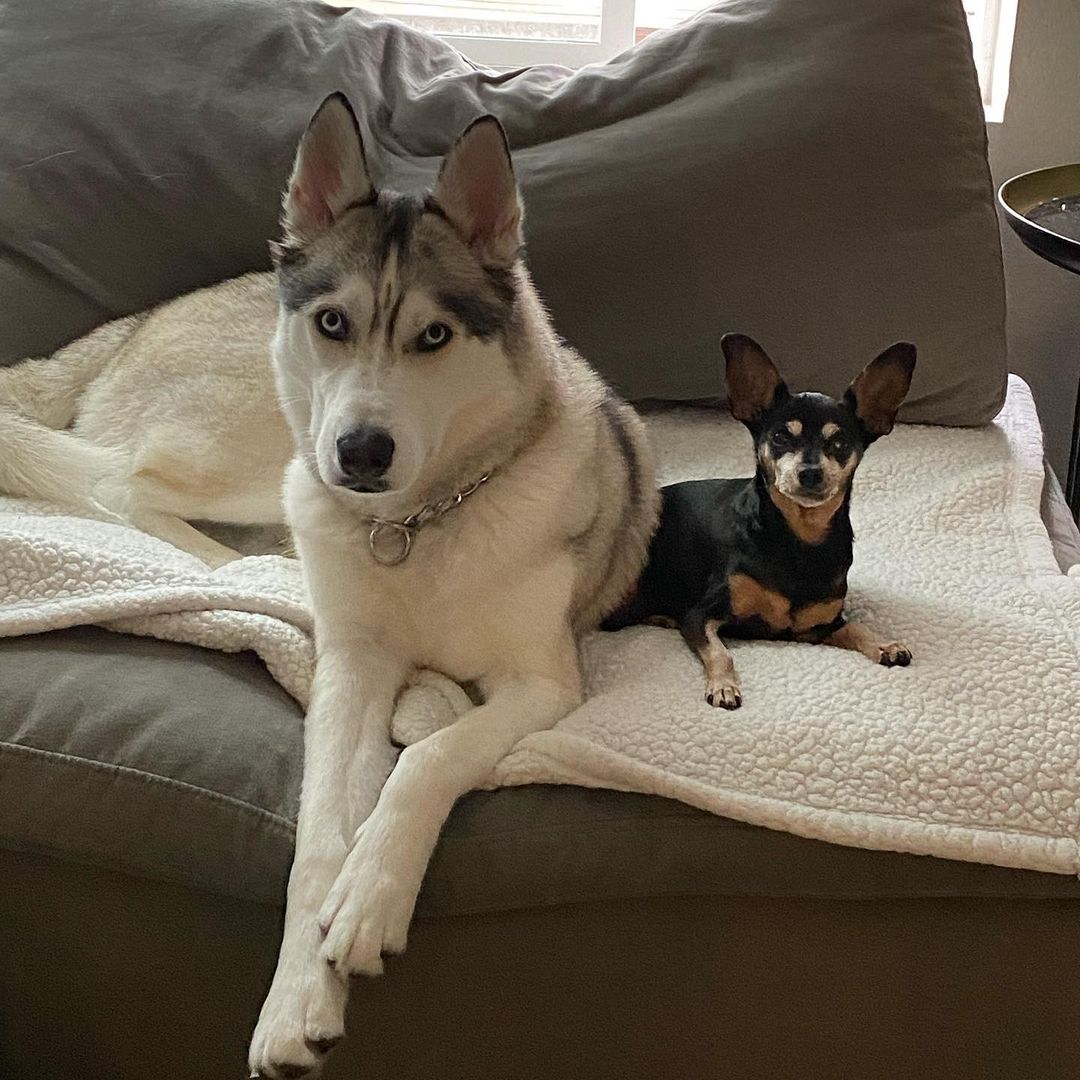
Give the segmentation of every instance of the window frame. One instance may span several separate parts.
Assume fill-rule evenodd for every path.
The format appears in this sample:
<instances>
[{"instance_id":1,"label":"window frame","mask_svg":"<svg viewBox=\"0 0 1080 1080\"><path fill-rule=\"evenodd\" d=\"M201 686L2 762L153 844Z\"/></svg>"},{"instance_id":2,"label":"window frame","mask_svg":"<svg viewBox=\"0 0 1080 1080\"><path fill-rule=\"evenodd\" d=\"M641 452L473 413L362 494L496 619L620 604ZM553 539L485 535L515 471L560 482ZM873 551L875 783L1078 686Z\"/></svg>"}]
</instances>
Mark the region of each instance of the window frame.
<instances>
[{"instance_id":1,"label":"window frame","mask_svg":"<svg viewBox=\"0 0 1080 1080\"><path fill-rule=\"evenodd\" d=\"M551 64L573 68L608 60L636 44L636 0L602 0L599 41L592 41L436 33L439 37L479 66L499 70L515 69L536 64ZM990 123L1002 123L1008 95L1010 68L1017 13L1018 0L968 0L965 11L972 6L974 18L968 20L986 120Z\"/></svg>"},{"instance_id":2,"label":"window frame","mask_svg":"<svg viewBox=\"0 0 1080 1080\"><path fill-rule=\"evenodd\" d=\"M600 22L600 37L598 41L591 41L443 34L436 35L480 66L506 70L538 64L552 64L575 68L610 59L635 44L636 0L602 0Z\"/></svg>"}]
</instances>

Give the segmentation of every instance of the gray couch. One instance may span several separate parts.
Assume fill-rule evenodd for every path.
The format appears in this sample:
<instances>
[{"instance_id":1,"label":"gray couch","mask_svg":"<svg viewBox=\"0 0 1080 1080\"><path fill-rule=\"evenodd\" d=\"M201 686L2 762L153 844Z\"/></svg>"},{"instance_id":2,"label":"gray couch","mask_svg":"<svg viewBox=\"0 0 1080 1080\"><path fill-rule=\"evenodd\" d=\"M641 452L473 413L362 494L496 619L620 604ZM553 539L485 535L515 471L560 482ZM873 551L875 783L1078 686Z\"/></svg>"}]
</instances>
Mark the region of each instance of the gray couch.
<instances>
[{"instance_id":1,"label":"gray couch","mask_svg":"<svg viewBox=\"0 0 1080 1080\"><path fill-rule=\"evenodd\" d=\"M711 816L662 799L611 792L537 787L473 794L458 802L426 878L408 951L390 964L384 979L355 984L347 1041L331 1059L328 1077L389 1080L734 1078L1066 1078L1080 1069L1077 1038L1080 884L1066 877L828 845ZM84 628L0 642L1 809L9 833L0 852L0 1018L0 1075L26 1080L98 1077L215 1080L242 1075L244 1047L274 967L300 774L301 716L256 660Z\"/></svg>"},{"instance_id":2,"label":"gray couch","mask_svg":"<svg viewBox=\"0 0 1080 1080\"><path fill-rule=\"evenodd\" d=\"M206 282L262 265L294 139L314 102L342 84L359 100L377 168L404 185L428 175L453 132L482 108L505 119L526 193L531 261L560 328L629 396L690 397L721 393L715 350L720 329L745 329L770 343L797 384L839 389L857 363L897 336L916 339L923 355L907 420L975 425L994 415L1005 379L1001 265L978 102L960 5L948 0L732 0L603 68L574 75L553 68L493 77L431 39L359 13L282 0L88 0L0 6L0 362L45 352L96 324ZM409 948L382 980L355 985L347 1042L332 1057L327 1076L371 1080L650 1078L1061 1078L1079 1072L1080 883L1064 877L834 846L721 819L655 797L538 786L469 795L454 808L425 881ZM22 1080L212 1080L243 1075L244 1049L276 958L300 776L302 714L257 660L83 627L0 643L0 1074ZM1080 538L1051 475L1043 512L1064 566L1080 560Z\"/></svg>"}]
</instances>

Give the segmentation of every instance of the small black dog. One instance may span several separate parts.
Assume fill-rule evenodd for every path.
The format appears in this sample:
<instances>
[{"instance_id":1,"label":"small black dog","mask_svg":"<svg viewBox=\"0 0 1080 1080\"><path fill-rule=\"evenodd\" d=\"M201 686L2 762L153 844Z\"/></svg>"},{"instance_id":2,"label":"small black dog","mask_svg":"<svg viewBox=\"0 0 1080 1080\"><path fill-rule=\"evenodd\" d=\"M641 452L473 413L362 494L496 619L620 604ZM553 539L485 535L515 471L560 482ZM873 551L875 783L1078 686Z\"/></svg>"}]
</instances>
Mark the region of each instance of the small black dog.
<instances>
[{"instance_id":1,"label":"small black dog","mask_svg":"<svg viewBox=\"0 0 1080 1080\"><path fill-rule=\"evenodd\" d=\"M754 439L758 467L753 478L688 481L663 488L661 521L635 595L606 623L607 630L644 622L677 627L705 667L707 703L730 710L741 705L741 689L732 658L720 636L814 642L857 651L885 666L910 664L911 652L900 643L878 644L867 629L842 617L854 539L849 517L850 483L863 453L873 441L892 430L897 411L908 391L916 360L915 346L898 342L869 364L847 389L842 401L817 393L791 394L771 360L757 343L742 334L723 337L731 414L746 425Z\"/></svg>"}]
</instances>

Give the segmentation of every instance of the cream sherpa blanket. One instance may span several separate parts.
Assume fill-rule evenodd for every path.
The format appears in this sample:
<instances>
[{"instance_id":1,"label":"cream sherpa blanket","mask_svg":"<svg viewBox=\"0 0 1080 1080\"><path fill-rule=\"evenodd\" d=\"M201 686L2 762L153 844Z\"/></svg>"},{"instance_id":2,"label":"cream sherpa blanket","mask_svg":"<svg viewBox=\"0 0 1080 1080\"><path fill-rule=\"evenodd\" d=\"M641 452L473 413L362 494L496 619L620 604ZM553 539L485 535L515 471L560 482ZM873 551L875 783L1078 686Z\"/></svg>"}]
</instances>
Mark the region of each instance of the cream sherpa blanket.
<instances>
[{"instance_id":1,"label":"cream sherpa blanket","mask_svg":"<svg viewBox=\"0 0 1080 1080\"><path fill-rule=\"evenodd\" d=\"M1043 469L1040 427L1028 387L1014 377L1006 407L993 425L979 431L904 426L872 448L857 477L852 514L857 537L848 608L877 631L913 647L911 668L887 670L854 653L804 644L731 642L745 694L743 708L729 714L704 705L700 667L674 631L644 627L592 638L585 647L589 700L552 730L527 737L496 769L490 784L572 783L662 794L725 815L823 840L1067 873L1080 873L1080 578L1060 575L1039 512ZM312 670L311 628L296 563L277 556L250 557L211 573L182 552L135 531L12 500L0 500L0 635L22 634L85 623L227 650L254 649L285 688L304 703ZM650 417L664 482L702 476L748 474L753 460L744 429L717 412L682 408ZM408 742L447 720L461 692L437 681L407 693L399 710L397 732Z\"/></svg>"}]
</instances>

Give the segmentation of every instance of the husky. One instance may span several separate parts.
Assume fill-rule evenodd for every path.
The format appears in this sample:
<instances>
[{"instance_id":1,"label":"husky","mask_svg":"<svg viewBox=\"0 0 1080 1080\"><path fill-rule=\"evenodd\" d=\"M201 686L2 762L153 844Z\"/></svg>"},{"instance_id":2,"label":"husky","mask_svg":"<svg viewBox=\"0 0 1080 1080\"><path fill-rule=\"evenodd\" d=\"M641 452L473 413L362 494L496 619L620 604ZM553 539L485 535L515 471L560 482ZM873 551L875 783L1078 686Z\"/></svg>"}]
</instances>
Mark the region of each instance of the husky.
<instances>
[{"instance_id":1,"label":"husky","mask_svg":"<svg viewBox=\"0 0 1080 1080\"><path fill-rule=\"evenodd\" d=\"M297 450L286 472L284 503L312 604L317 654L312 700L306 721L302 795L280 957L248 1054L253 1075L278 1078L312 1072L342 1033L348 975L381 973L384 955L402 951L417 894L442 825L457 798L481 783L520 738L553 725L583 700L577 643L628 595L641 569L659 512L654 471L643 423L553 331L523 262L522 209L505 134L495 117L483 116L466 129L443 162L434 190L422 198L377 190L368 172L359 126L344 95L325 100L301 140L285 200L283 241L273 249L282 304L272 351L277 389ZM397 754L388 734L395 697L415 669L431 669L477 686L482 702L451 724Z\"/></svg>"},{"instance_id":2,"label":"husky","mask_svg":"<svg viewBox=\"0 0 1080 1080\"><path fill-rule=\"evenodd\" d=\"M259 272L188 294L151 311L111 322L47 358L28 359L0 369L0 489L2 493L61 504L105 520L130 525L157 536L216 567L239 556L192 525L192 520L271 528L284 525L281 491L285 470L293 454L293 442L274 387L269 360L278 307L274 276Z\"/></svg>"},{"instance_id":3,"label":"husky","mask_svg":"<svg viewBox=\"0 0 1080 1080\"><path fill-rule=\"evenodd\" d=\"M381 972L384 955L402 950L418 890L441 827L457 797L483 783L500 759L526 734L550 727L583 700L577 643L627 598L643 565L660 507L650 449L641 420L554 331L523 262L522 207L504 132L495 117L483 116L466 129L444 160L433 191L420 197L377 190L369 174L358 123L343 94L324 100L300 142L284 202L284 238L272 247L274 273L248 275L109 325L51 356L0 369L0 491L52 501L151 532L215 566L237 555L191 525L205 520L246 525L289 523L314 615L317 661L305 736L302 794L280 959L249 1048L251 1075L283 1079L315 1071L342 1033L349 975ZM424 668L477 688L457 721L398 753L390 738L391 714L400 689Z\"/></svg>"},{"instance_id":4,"label":"husky","mask_svg":"<svg viewBox=\"0 0 1080 1080\"><path fill-rule=\"evenodd\" d=\"M249 1048L252 1075L277 1078L313 1072L342 1033L349 975L381 973L384 955L402 951L418 891L441 828L457 797L479 785L520 738L555 724L583 700L578 640L625 600L642 568L659 510L652 458L642 421L553 330L523 263L522 208L505 134L495 117L483 116L466 129L446 156L431 194L410 197L374 187L356 119L344 95L325 100L301 140L284 203L284 240L273 249L281 301L272 355L277 388L297 448L284 480L286 516L299 554L314 616L317 657L311 706L306 719L302 795L279 962ZM450 725L398 753L388 735L395 697L415 669L430 669L477 687L481 701Z\"/></svg>"}]
</instances>

